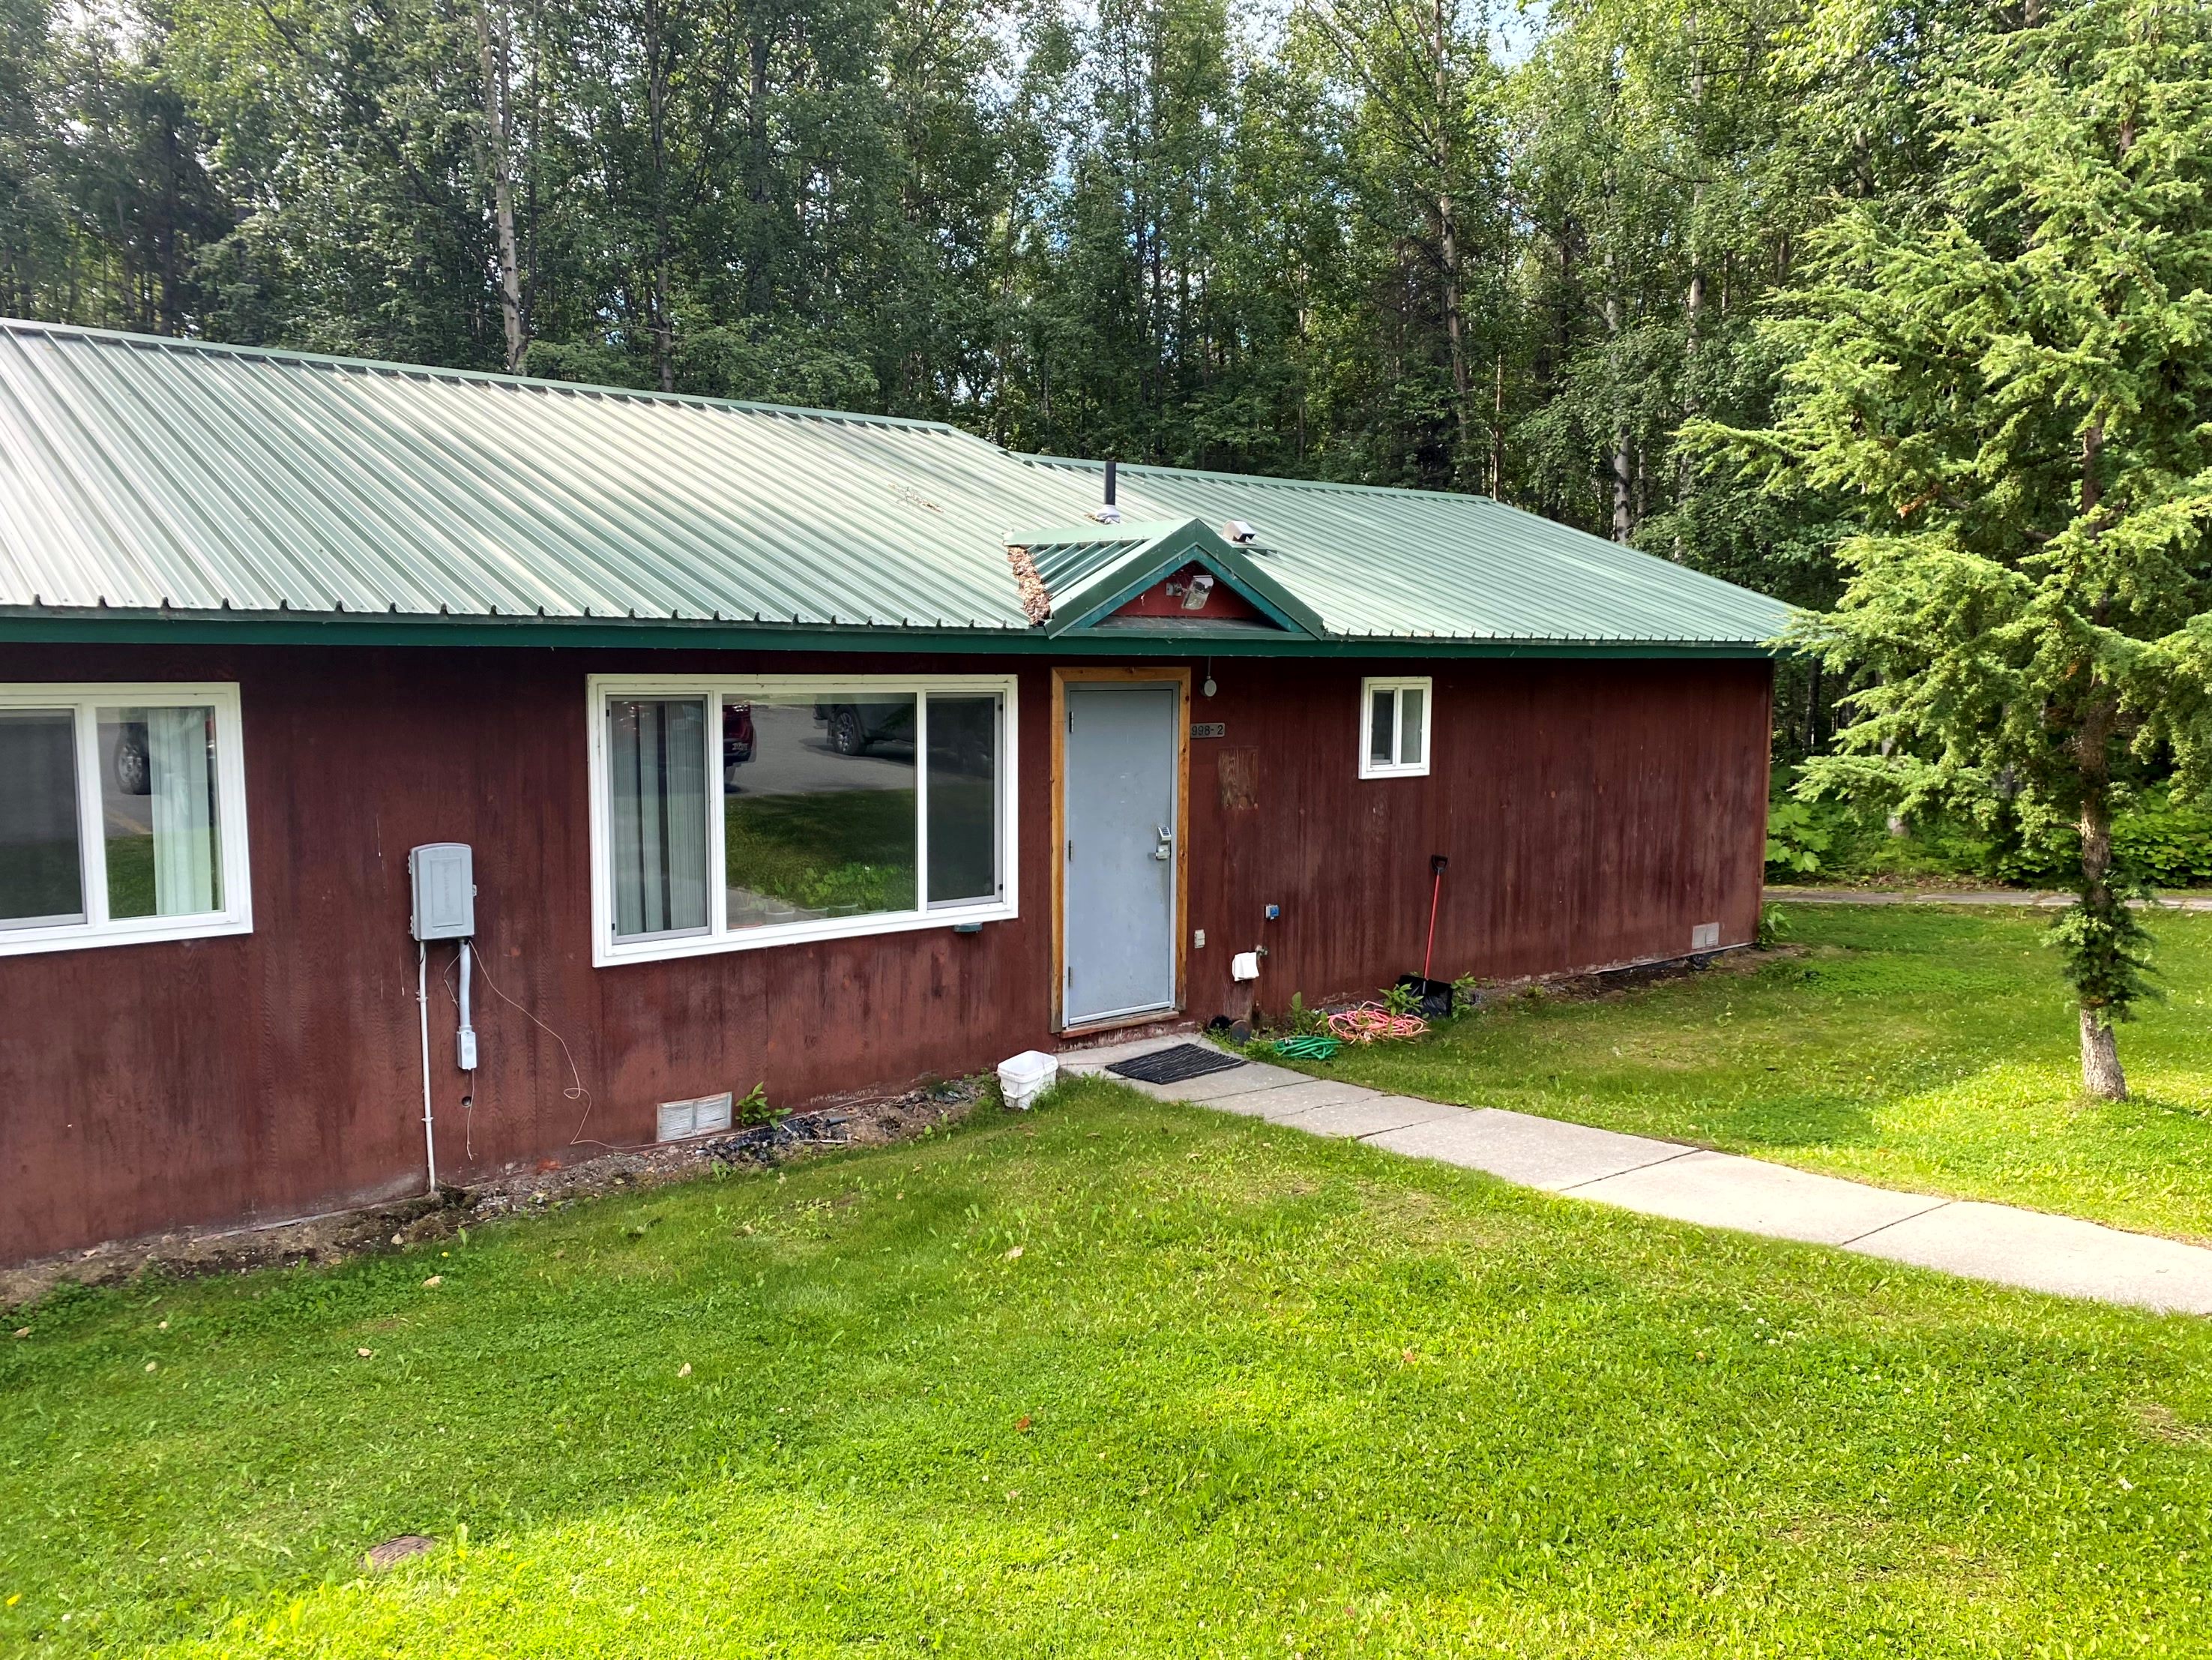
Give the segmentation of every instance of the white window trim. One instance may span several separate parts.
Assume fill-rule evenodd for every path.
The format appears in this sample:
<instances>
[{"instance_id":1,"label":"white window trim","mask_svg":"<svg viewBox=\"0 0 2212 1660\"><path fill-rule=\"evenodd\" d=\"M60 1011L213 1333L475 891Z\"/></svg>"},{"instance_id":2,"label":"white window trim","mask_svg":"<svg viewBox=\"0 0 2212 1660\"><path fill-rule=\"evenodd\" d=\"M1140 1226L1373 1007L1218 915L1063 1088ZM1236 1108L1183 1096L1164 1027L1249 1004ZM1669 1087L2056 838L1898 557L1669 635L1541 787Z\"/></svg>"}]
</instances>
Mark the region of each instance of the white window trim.
<instances>
[{"instance_id":1,"label":"white window trim","mask_svg":"<svg viewBox=\"0 0 2212 1660\"><path fill-rule=\"evenodd\" d=\"M1018 734L1017 678L1012 675L945 675L656 676L597 674L587 677L586 709L590 813L591 903L594 967L665 960L812 942L1010 920L1018 917ZM809 695L841 688L868 692L992 693L1000 696L1000 838L1003 891L998 898L865 916L816 919L732 932L727 926L727 884L720 721L711 714L706 723L707 775L711 783L708 848L709 922L707 931L617 941L615 937L605 709L610 698L701 696L747 698L783 694ZM917 873L926 897L927 854L926 718L917 721Z\"/></svg>"},{"instance_id":2,"label":"white window trim","mask_svg":"<svg viewBox=\"0 0 2212 1660\"><path fill-rule=\"evenodd\" d=\"M239 690L234 683L12 683L0 686L0 709L71 708L75 716L79 841L88 922L20 928L0 918L0 957L98 947L245 934L252 932L250 862ZM208 705L215 711L222 891L227 903L223 910L190 916L109 919L96 710L100 707Z\"/></svg>"},{"instance_id":3,"label":"white window trim","mask_svg":"<svg viewBox=\"0 0 2212 1660\"><path fill-rule=\"evenodd\" d=\"M1364 779L1427 776L1437 711L1431 677L1379 677L1362 678L1358 703L1358 778ZM1407 690L1418 690L1422 693L1423 714L1420 752L1417 761L1377 763L1372 761L1370 719L1374 694L1380 691L1401 693ZM1402 727L1401 703L1394 697L1394 738Z\"/></svg>"}]
</instances>

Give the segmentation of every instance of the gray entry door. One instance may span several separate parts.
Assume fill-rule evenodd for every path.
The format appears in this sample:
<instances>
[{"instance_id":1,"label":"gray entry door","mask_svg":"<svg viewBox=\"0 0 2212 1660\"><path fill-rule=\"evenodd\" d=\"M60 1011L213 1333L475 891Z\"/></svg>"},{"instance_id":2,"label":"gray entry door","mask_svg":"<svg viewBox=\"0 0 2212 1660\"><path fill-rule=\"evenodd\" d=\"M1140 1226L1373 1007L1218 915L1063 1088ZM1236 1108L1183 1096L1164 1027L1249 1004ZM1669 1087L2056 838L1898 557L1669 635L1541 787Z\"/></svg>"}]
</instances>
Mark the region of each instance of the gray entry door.
<instances>
[{"instance_id":1,"label":"gray entry door","mask_svg":"<svg viewBox=\"0 0 2212 1660\"><path fill-rule=\"evenodd\" d=\"M1171 683L1103 686L1071 684L1066 689L1065 788L1063 1023L1069 1025L1174 1006L1176 994L1177 775L1181 690Z\"/></svg>"}]
</instances>

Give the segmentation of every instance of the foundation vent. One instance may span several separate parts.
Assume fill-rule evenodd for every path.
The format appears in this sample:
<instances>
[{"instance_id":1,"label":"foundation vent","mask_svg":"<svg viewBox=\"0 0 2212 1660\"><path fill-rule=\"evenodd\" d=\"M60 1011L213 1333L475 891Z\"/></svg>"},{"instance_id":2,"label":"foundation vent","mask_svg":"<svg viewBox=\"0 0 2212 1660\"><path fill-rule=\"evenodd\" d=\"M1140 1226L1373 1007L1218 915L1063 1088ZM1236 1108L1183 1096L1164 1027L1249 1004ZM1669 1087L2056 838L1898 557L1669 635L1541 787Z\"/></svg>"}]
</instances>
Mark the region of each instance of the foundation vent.
<instances>
[{"instance_id":1,"label":"foundation vent","mask_svg":"<svg viewBox=\"0 0 2212 1660\"><path fill-rule=\"evenodd\" d=\"M727 1091L711 1096L659 1104L657 1139L663 1142L729 1130L732 1123L732 1092Z\"/></svg>"},{"instance_id":2,"label":"foundation vent","mask_svg":"<svg viewBox=\"0 0 2212 1660\"><path fill-rule=\"evenodd\" d=\"M1720 926L1717 921L1695 924L1691 932L1690 950L1696 952L1717 948L1720 943Z\"/></svg>"}]
</instances>

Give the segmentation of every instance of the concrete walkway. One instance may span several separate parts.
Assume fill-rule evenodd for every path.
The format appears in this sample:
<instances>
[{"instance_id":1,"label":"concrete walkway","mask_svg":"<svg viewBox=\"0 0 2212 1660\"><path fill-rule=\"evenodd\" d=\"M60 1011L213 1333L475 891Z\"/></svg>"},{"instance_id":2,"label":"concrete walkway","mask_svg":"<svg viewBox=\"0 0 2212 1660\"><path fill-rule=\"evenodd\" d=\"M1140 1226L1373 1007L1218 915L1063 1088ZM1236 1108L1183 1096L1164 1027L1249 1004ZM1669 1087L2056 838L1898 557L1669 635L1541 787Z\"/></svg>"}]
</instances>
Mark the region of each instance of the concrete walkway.
<instances>
[{"instance_id":1,"label":"concrete walkway","mask_svg":"<svg viewBox=\"0 0 2212 1660\"><path fill-rule=\"evenodd\" d=\"M1861 905L1949 904L2061 909L2075 903L2075 894L2060 891L2008 890L1941 890L1892 891L1790 886L1767 886L1762 895L1766 903ZM2212 912L2212 894L2175 894L2130 901L2130 908Z\"/></svg>"},{"instance_id":2,"label":"concrete walkway","mask_svg":"<svg viewBox=\"0 0 2212 1660\"><path fill-rule=\"evenodd\" d=\"M1486 1171L1515 1183L1677 1220L1826 1245L2009 1286L2160 1310L2212 1314L2212 1250L2015 1207L1898 1192L1741 1157L1497 1109L1472 1109L1393 1094L1253 1061L1174 1085L1129 1085L1159 1099L1194 1103L1313 1134L1355 1139L1395 1152ZM1109 1063L1194 1039L1178 1035L1060 1055L1064 1073L1102 1074Z\"/></svg>"}]
</instances>

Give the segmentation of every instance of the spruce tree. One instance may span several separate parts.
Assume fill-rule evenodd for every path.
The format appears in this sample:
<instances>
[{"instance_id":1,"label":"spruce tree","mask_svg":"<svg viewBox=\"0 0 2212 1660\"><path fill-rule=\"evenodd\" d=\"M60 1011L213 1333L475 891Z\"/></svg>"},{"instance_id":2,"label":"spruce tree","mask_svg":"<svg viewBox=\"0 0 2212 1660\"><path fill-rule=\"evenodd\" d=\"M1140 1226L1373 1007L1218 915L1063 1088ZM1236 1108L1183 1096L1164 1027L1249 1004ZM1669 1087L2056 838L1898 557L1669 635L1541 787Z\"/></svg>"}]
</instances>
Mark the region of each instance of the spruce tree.
<instances>
[{"instance_id":1,"label":"spruce tree","mask_svg":"<svg viewBox=\"0 0 2212 1660\"><path fill-rule=\"evenodd\" d=\"M2126 1095L2113 1030L2148 989L2147 934L2128 904L2134 880L2113 859L2113 811L2151 783L2203 799L2212 779L2212 8L2145 0L2089 0L2039 25L1982 42L1932 99L1942 159L1927 195L1845 204L1819 240L1815 278L1771 335L1793 360L1777 422L1761 432L1704 427L1696 436L1735 452L1780 492L1830 491L1856 504L1863 532L1844 544L1845 589L1834 611L1800 620L1794 641L1857 680L1839 751L1808 766L1800 788L1995 816L2008 801L2030 831L2070 826L2078 835L2077 898L2052 930L2078 1004L2083 1086L2109 1099Z\"/></svg>"}]
</instances>

